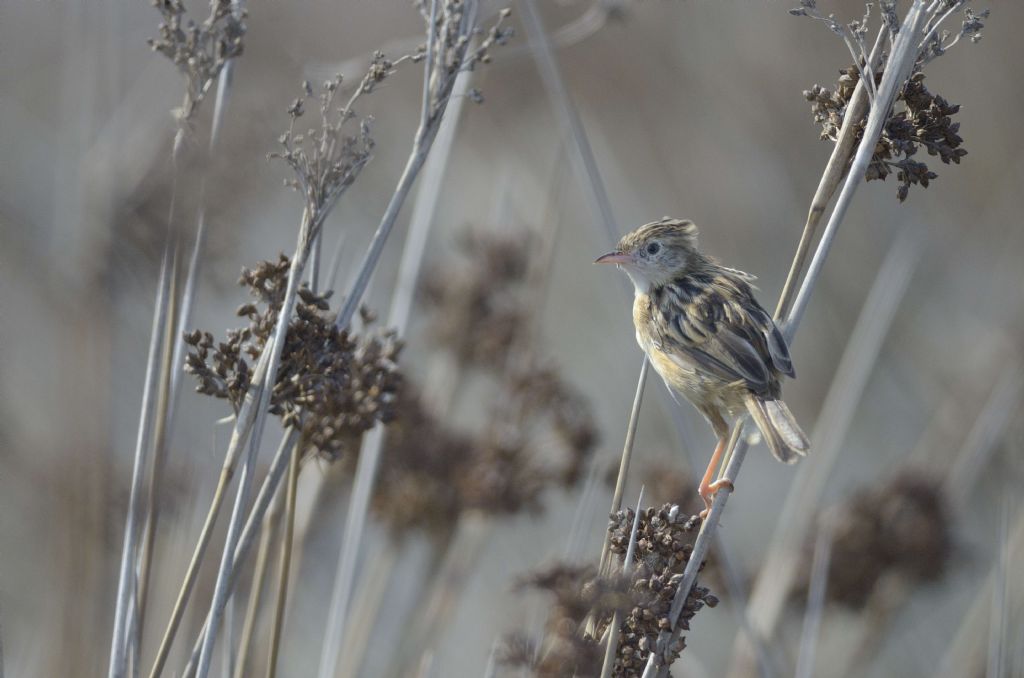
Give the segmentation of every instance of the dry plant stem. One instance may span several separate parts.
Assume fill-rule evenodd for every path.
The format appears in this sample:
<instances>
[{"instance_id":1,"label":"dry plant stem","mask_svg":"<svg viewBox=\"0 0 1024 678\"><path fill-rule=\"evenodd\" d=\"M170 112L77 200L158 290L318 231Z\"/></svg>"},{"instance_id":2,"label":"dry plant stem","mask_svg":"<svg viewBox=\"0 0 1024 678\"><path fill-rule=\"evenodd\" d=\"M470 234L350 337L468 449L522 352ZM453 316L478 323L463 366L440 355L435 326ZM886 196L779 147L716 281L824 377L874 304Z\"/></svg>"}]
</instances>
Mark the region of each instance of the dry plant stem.
<instances>
[{"instance_id":1,"label":"dry plant stem","mask_svg":"<svg viewBox=\"0 0 1024 678\"><path fill-rule=\"evenodd\" d=\"M863 119L869 108L869 99L864 79L859 79L846 111L841 129L824 172L820 180L810 206L806 222L790 269L783 287L775 314L775 318L784 318L789 311L792 300L818 227L830 201L846 174L847 166L856 146L856 127ZM877 36L870 58L873 65L877 66L881 60L883 43L888 31L883 26Z\"/></svg>"},{"instance_id":2,"label":"dry plant stem","mask_svg":"<svg viewBox=\"0 0 1024 678\"><path fill-rule=\"evenodd\" d=\"M822 528L816 540L813 556L807 606L799 646L798 659L794 678L813 678L814 674L815 651L817 647L821 622L826 601L827 580L833 540L831 530Z\"/></svg>"},{"instance_id":3,"label":"dry plant stem","mask_svg":"<svg viewBox=\"0 0 1024 678\"><path fill-rule=\"evenodd\" d=\"M294 532L296 497L300 463L300 448L297 444L292 451L288 477L284 532L281 542L279 573L278 592L276 603L274 623L272 628L267 672L268 678L275 678L277 671L277 665L285 611L290 570L292 545Z\"/></svg>"},{"instance_id":4,"label":"dry plant stem","mask_svg":"<svg viewBox=\"0 0 1024 678\"><path fill-rule=\"evenodd\" d=\"M614 213L595 158L578 113L572 101L556 60L550 39L546 33L535 0L522 0L519 4L522 21L546 92L553 105L575 171L581 180L581 186L588 194L588 204L595 218L604 228L610 242L616 242L619 237L619 230L614 218Z\"/></svg>"},{"instance_id":5,"label":"dry plant stem","mask_svg":"<svg viewBox=\"0 0 1024 678\"><path fill-rule=\"evenodd\" d=\"M453 59L460 70L469 44L468 38L471 33L475 3L470 2L464 20L470 23L464 27L467 39L464 46L453 48L458 54L453 57L438 54L437 35L437 23L440 0L432 0L426 53L424 59L423 99L420 120L414 138L413 147L397 186L371 242L350 292L336 319L336 325L339 329L348 327L362 299L386 242L416 178L423 166L430 151L452 96L457 77L447 82L452 76L435 67L438 58ZM442 80L448 83L438 85Z\"/></svg>"},{"instance_id":6,"label":"dry plant stem","mask_svg":"<svg viewBox=\"0 0 1024 678\"><path fill-rule=\"evenodd\" d=\"M215 524L234 473L239 450L248 438L249 428L239 430L242 412L236 418L235 427L213 497L188 567L150 673L150 678L157 678L161 675L196 581L201 563L212 536ZM266 346L254 373L254 384L265 375L270 354Z\"/></svg>"},{"instance_id":7,"label":"dry plant stem","mask_svg":"<svg viewBox=\"0 0 1024 678\"><path fill-rule=\"evenodd\" d=\"M645 354L642 364L627 426L627 430L611 505L609 514L616 514L621 508L622 500L632 456L646 381L649 370L649 363ZM607 573L609 565L610 534L606 530L600 560L599 572Z\"/></svg>"},{"instance_id":8,"label":"dry plant stem","mask_svg":"<svg viewBox=\"0 0 1024 678\"><path fill-rule=\"evenodd\" d=\"M149 484L148 505L142 550L139 558L138 615L137 636L142 639L145 607L155 537L155 529L159 515L158 493L166 456L167 441L173 425L184 362L184 333L190 326L197 286L199 266L205 241L206 225L206 180L203 176L199 188L197 227L176 322L170 341L171 351L168 369L169 383L166 393L166 405L159 410L161 414ZM212 157L223 125L234 65L234 60L227 60L219 75L207 156Z\"/></svg>"},{"instance_id":9,"label":"dry plant stem","mask_svg":"<svg viewBox=\"0 0 1024 678\"><path fill-rule=\"evenodd\" d=\"M340 656L345 659L345 663L338 666L338 671L333 678L357 678L363 661L371 643L371 639L381 608L382 603L391 586L391 580L397 563L401 562L398 544L392 539L386 539L378 552L368 553L366 557L373 565L360 580L356 596L352 602L352 617L362 621L358 624L350 625L340 649Z\"/></svg>"},{"instance_id":10,"label":"dry plant stem","mask_svg":"<svg viewBox=\"0 0 1024 678\"><path fill-rule=\"evenodd\" d=\"M177 314L176 300L179 286L178 261L179 242L176 236L172 245L171 278L168 295L168 308L167 315L170 320L167 324L161 354L159 395L156 406L156 419L153 436L155 442L147 487L147 503L138 558L136 588L132 602L131 620L128 635L128 651L133 675L138 672L140 646L144 631L146 596L151 559L151 554L155 533L152 528L157 506L157 490L163 460L161 453L168 434L171 393L173 382L173 350L176 325L173 321Z\"/></svg>"},{"instance_id":11,"label":"dry plant stem","mask_svg":"<svg viewBox=\"0 0 1024 678\"><path fill-rule=\"evenodd\" d=\"M919 52L918 44L921 32L928 18L923 0L914 0L895 39L893 51L878 89L878 95L871 107L862 140L858 147L843 187L784 326L787 341L791 342L825 262L836 233L851 203L856 189L862 181L873 154L877 142L896 96L911 72ZM651 651L643 678L652 678L656 674L661 678L667 677L669 665L664 658L671 642L678 640L681 630L677 625L678 618L687 597L695 582L698 569L705 556L731 491L727 486L716 493L711 510L702 526L672 605L669 621L673 629L671 633L661 632L655 651ZM723 477L735 483L746 452L746 443L734 435L737 442Z\"/></svg>"},{"instance_id":12,"label":"dry plant stem","mask_svg":"<svg viewBox=\"0 0 1024 678\"><path fill-rule=\"evenodd\" d=\"M128 513L125 528L119 573L114 625L111 646L109 673L110 678L122 678L127 672L128 653L127 638L131 600L136 589L135 578L136 553L141 532L143 504L143 482L146 454L150 447L154 421L156 392L158 385L158 370L162 347L162 338L166 336L169 319L171 273L173 258L171 243L169 239L165 247L160 272L148 356L130 489ZM183 130L176 135L172 155L172 163L176 168L183 142Z\"/></svg>"},{"instance_id":13,"label":"dry plant stem","mask_svg":"<svg viewBox=\"0 0 1024 678\"><path fill-rule=\"evenodd\" d=\"M289 428L272 460L259 492L249 513L235 549L233 558L227 581L227 590L232 591L242 566L246 559L256 535L289 465L292 449L298 444L299 434L295 429ZM195 675L202 644L212 611L210 611L195 642L186 668L181 675L186 678Z\"/></svg>"},{"instance_id":14,"label":"dry plant stem","mask_svg":"<svg viewBox=\"0 0 1024 678\"><path fill-rule=\"evenodd\" d=\"M426 101L412 153L372 244L363 268L346 303L350 316L358 299L366 289L359 285L367 266L374 267L384 242L420 169L426 167L422 183L416 197L408 234L403 249L398 275L389 310L388 326L403 334L411 313L415 290L422 266L422 261L451 152L462 107L470 87L471 73L465 72L458 75L451 91L451 109L446 116L443 107L435 123L429 115ZM369 504L383 445L383 433L379 427L365 436L357 465L355 482L340 551L318 671L319 678L332 678L335 674L356 572L356 557L360 549ZM425 97L429 96L432 52L428 45L423 88ZM435 140L439 141L436 153L426 165L427 154ZM337 321L339 327L346 327L351 318L344 317L344 308ZM372 254L378 242L377 255Z\"/></svg>"},{"instance_id":15,"label":"dry plant stem","mask_svg":"<svg viewBox=\"0 0 1024 678\"><path fill-rule=\"evenodd\" d=\"M600 678L610 678L614 666L623 614L617 609L613 615L609 628L605 654ZM639 521L644 491L643 486L639 494L629 541L622 568L622 576L627 576L632 571L637 539Z\"/></svg>"},{"instance_id":16,"label":"dry plant stem","mask_svg":"<svg viewBox=\"0 0 1024 678\"><path fill-rule=\"evenodd\" d=\"M223 610L229 596L227 581L235 548L243 523L255 462L270 401L270 395L276 382L277 371L303 271L310 252L312 236L318 229L313 230L314 215L307 209L303 214L295 254L291 261L286 290L276 323L264 386L260 391L247 457L243 464L238 489L215 586L208 627L204 639L197 672L198 678L206 678L209 668ZM255 382L249 390L257 388Z\"/></svg>"},{"instance_id":17,"label":"dry plant stem","mask_svg":"<svg viewBox=\"0 0 1024 678\"><path fill-rule=\"evenodd\" d=\"M282 495L276 492L274 504L263 520L254 568L252 586L247 602L247 607L238 649L236 670L234 678L246 678L246 662L258 620L265 580L268 568L271 543L275 538L277 530L277 519L280 515Z\"/></svg>"},{"instance_id":18,"label":"dry plant stem","mask_svg":"<svg viewBox=\"0 0 1024 678\"><path fill-rule=\"evenodd\" d=\"M866 298L823 403L812 439L813 454L801 464L781 510L769 551L756 578L750 604L750 618L758 637L770 640L781 615L785 601L795 581L800 548L813 523L828 477L838 460L846 434L889 329L908 286L919 256L919 231L912 230L902 233L887 255ZM738 639L733 654L733 675L747 675L752 659L749 647Z\"/></svg>"}]
</instances>

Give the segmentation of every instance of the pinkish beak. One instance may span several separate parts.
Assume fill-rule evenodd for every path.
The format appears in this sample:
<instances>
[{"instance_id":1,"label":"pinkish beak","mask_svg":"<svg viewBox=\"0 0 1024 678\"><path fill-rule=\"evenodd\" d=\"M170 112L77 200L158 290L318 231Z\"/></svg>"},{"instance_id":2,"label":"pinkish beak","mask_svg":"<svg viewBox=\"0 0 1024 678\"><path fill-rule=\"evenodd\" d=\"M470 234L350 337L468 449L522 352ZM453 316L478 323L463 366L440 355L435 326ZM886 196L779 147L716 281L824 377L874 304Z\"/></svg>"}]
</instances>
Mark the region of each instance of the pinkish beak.
<instances>
[{"instance_id":1,"label":"pinkish beak","mask_svg":"<svg viewBox=\"0 0 1024 678\"><path fill-rule=\"evenodd\" d=\"M612 251L597 258L594 263L609 264L628 264L633 262L633 258L632 255L616 251Z\"/></svg>"}]
</instances>

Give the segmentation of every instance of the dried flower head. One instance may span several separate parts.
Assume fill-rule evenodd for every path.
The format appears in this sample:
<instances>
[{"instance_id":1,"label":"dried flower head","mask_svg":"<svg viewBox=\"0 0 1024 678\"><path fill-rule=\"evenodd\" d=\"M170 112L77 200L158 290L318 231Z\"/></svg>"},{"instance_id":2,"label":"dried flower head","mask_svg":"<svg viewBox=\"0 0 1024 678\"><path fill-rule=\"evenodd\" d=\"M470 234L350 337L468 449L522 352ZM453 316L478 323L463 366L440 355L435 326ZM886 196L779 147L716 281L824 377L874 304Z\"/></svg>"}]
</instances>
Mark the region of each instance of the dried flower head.
<instances>
[{"instance_id":1,"label":"dried flower head","mask_svg":"<svg viewBox=\"0 0 1024 678\"><path fill-rule=\"evenodd\" d=\"M829 600L857 609L865 605L880 579L887 573L897 574L912 582L933 581L941 576L953 551L953 543L947 506L938 482L917 473L904 473L896 476L885 485L860 492L839 508L823 529L831 529L833 542L827 588ZM809 570L803 573L804 582L809 576Z\"/></svg>"},{"instance_id":2,"label":"dried flower head","mask_svg":"<svg viewBox=\"0 0 1024 678\"><path fill-rule=\"evenodd\" d=\"M242 53L246 13L230 0L211 0L210 5L210 14L201 24L185 18L186 10L181 0L154 0L153 4L164 18L159 27L159 37L147 41L150 47L170 59L186 78L186 91L184 103L177 113L178 120L183 123L191 119L196 109L228 60L238 56Z\"/></svg>"},{"instance_id":3,"label":"dried flower head","mask_svg":"<svg viewBox=\"0 0 1024 678\"><path fill-rule=\"evenodd\" d=\"M925 75L919 71L911 77L898 97L895 109L887 121L866 174L866 180L884 179L895 171L900 184L897 194L901 202L905 200L911 185L919 185L925 188L938 176L924 163L913 158L921 147L930 155L936 156L945 164L958 164L967 151L961 147L963 140L959 135L959 125L950 118L959 111L959 105L951 104L942 97L931 93L924 85ZM811 102L815 121L822 129L821 138L835 141L838 136L847 108L860 75L857 68L850 67L842 71L834 91L817 85L804 92L805 98ZM863 135L863 121L857 131L858 139Z\"/></svg>"},{"instance_id":4,"label":"dried flower head","mask_svg":"<svg viewBox=\"0 0 1024 678\"><path fill-rule=\"evenodd\" d=\"M290 120L289 128L278 140L283 150L269 154L270 158L281 158L291 167L294 176L284 183L302 196L315 231L325 216L370 160L375 143L371 135L372 118L364 118L355 123L354 103L394 70L396 64L388 62L379 51L362 81L345 105L338 107L336 99L343 80L341 76L325 82L316 95L309 81L304 82L302 95L294 100L287 110ZM296 128L306 111L307 103L317 101L319 119L315 127L309 127L305 134L296 132Z\"/></svg>"},{"instance_id":5,"label":"dried flower head","mask_svg":"<svg viewBox=\"0 0 1024 678\"><path fill-rule=\"evenodd\" d=\"M401 345L392 332L366 332L360 337L334 327L328 304L329 293L321 296L301 287L294 317L290 322L271 399L270 412L282 418L283 424L299 428L308 447L331 459L354 449L361 435L378 422L389 422L395 417L395 400L402 381L396 362ZM252 269L244 269L240 282L257 299L238 308L238 315L247 319L249 325L228 332L226 341L216 342L210 332L193 331L184 338L190 349L185 368L199 380L198 392L229 401L237 413L251 382L252 366L273 334L286 289L290 260L282 254L277 262L262 262Z\"/></svg>"},{"instance_id":6,"label":"dried flower head","mask_svg":"<svg viewBox=\"0 0 1024 678\"><path fill-rule=\"evenodd\" d=\"M546 591L554 596L554 601L540 658L532 667L534 676L598 675L604 652L598 639L602 638L616 611L622 619L613 677L641 676L649 653L661 631L669 628L669 612L689 557L700 519L682 514L675 505L646 508L640 515L633 566L626 575L621 573L622 562L627 551L634 520L633 510L620 511L610 518L611 551L619 557L620 573L602 577L589 567L558 565L526 577L520 584ZM696 612L705 606L714 607L719 600L705 588L695 585L684 606L679 622L685 630ZM686 645L683 638L669 651L677 658ZM508 662L523 653L506 652L505 658Z\"/></svg>"},{"instance_id":7,"label":"dried flower head","mask_svg":"<svg viewBox=\"0 0 1024 678\"><path fill-rule=\"evenodd\" d=\"M489 29L480 28L476 23L477 3L462 0L417 0L416 4L427 25L428 44L422 52L429 61L428 66L431 74L424 102L424 113L427 123L435 122L443 112L458 74L463 71L472 71L478 64L491 62L491 52L495 46L504 46L514 33L512 29L503 25L512 12L507 8L500 10L495 21ZM484 99L478 89L470 99L480 104ZM469 50L474 38L479 38L475 48Z\"/></svg>"}]
</instances>

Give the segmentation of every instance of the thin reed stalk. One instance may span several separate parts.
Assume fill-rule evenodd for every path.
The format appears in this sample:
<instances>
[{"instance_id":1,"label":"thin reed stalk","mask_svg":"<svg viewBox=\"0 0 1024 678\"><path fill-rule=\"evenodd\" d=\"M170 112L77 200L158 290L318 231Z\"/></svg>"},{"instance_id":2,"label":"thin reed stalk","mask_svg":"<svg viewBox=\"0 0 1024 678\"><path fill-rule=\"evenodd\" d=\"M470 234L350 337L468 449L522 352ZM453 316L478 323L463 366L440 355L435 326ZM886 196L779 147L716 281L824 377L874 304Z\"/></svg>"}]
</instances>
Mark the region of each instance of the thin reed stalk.
<instances>
[{"instance_id":1,"label":"thin reed stalk","mask_svg":"<svg viewBox=\"0 0 1024 678\"><path fill-rule=\"evenodd\" d=\"M289 428L277 450L244 525L236 545L225 588L230 592L237 581L238 575L259 530L263 520L289 465L292 450L299 442L299 433L293 428ZM203 641L213 610L207 612L207 617L194 644L189 660L182 674L182 678L191 677L195 675Z\"/></svg>"},{"instance_id":2,"label":"thin reed stalk","mask_svg":"<svg viewBox=\"0 0 1024 678\"><path fill-rule=\"evenodd\" d=\"M616 514L621 508L622 500L632 456L646 381L649 370L649 362L645 355L641 366L637 385L628 421L625 439L609 514ZM610 544L610 532L606 531L600 558L599 573L606 574L609 566Z\"/></svg>"},{"instance_id":3,"label":"thin reed stalk","mask_svg":"<svg viewBox=\"0 0 1024 678\"><path fill-rule=\"evenodd\" d=\"M236 544L242 528L257 455L285 340L304 269L309 257L313 237L319 230L320 223L313 224L315 218L318 222L324 215L313 215L308 208L304 211L295 253L291 260L286 290L276 322L273 338L268 344L273 346L264 383L255 415L247 456L243 463L234 505L215 585L210 617L203 643L197 673L197 678L206 678L209 668L223 610L229 596L227 581Z\"/></svg>"},{"instance_id":4,"label":"thin reed stalk","mask_svg":"<svg viewBox=\"0 0 1024 678\"><path fill-rule=\"evenodd\" d=\"M206 174L200 178L196 232L177 313L177 319L169 339L169 362L165 367L167 386L165 392L165 405L159 409L156 443L148 487L146 520L142 550L139 557L138 620L135 642L138 646L143 635L145 616L145 605L152 563L152 556L159 513L159 491L166 458L166 450L174 422L184 363L184 334L191 325L192 311L197 291L199 269L206 238ZM234 59L228 59L219 74L207 153L208 159L213 157L224 121L231 87Z\"/></svg>"},{"instance_id":5,"label":"thin reed stalk","mask_svg":"<svg viewBox=\"0 0 1024 678\"><path fill-rule=\"evenodd\" d=\"M215 524L235 471L235 466L242 447L248 439L254 413L252 396L255 391L262 388L270 355L271 339L264 348L254 371L251 386L236 417L232 434L211 503L180 588L150 673L150 678L157 678L161 675L196 581L201 563L211 540Z\"/></svg>"},{"instance_id":6,"label":"thin reed stalk","mask_svg":"<svg viewBox=\"0 0 1024 678\"><path fill-rule=\"evenodd\" d=\"M810 581L808 589L808 598L799 645L798 658L794 678L813 678L816 651L826 599L826 593L833 540L831 529L822 529L816 540L812 560Z\"/></svg>"},{"instance_id":7,"label":"thin reed stalk","mask_svg":"<svg viewBox=\"0 0 1024 678\"><path fill-rule=\"evenodd\" d=\"M274 622L272 626L267 669L267 678L276 678L281 638L283 630L289 580L295 519L296 498L300 464L300 446L295 446L292 451L288 477L286 500L284 533L281 541L278 574L278 593L276 601Z\"/></svg>"},{"instance_id":8,"label":"thin reed stalk","mask_svg":"<svg viewBox=\"0 0 1024 678\"><path fill-rule=\"evenodd\" d=\"M876 99L872 101L862 140L857 149L836 204L785 322L784 332L789 343L798 327L829 252L839 226L843 220L874 153L875 146L898 93L911 73L920 51L925 29L938 4L932 4L926 11L925 0L914 0L893 43L892 54L886 66ZM689 561L675 595L669 617L672 632L662 632L650 654L643 678L664 677L668 674L669 663L666 658L669 646L677 640L682 630L677 623L685 601L696 580L698 570L705 557L731 491L727 486L715 494L711 510L702 526ZM734 484L748 448L738 433L743 425L742 419L736 427L731 446L733 451L723 475Z\"/></svg>"},{"instance_id":9,"label":"thin reed stalk","mask_svg":"<svg viewBox=\"0 0 1024 678\"><path fill-rule=\"evenodd\" d=\"M172 268L174 257L170 237L165 245L158 282L136 445L134 455L127 516L120 563L114 622L111 644L109 671L110 678L121 678L127 673L129 652L128 643L128 630L131 623L131 602L136 590L135 566L142 525L144 469L153 431L159 377L158 373L164 338L168 333ZM180 129L175 137L172 153L172 171L175 178L185 133ZM176 191L173 186L168 221L172 221Z\"/></svg>"},{"instance_id":10,"label":"thin reed stalk","mask_svg":"<svg viewBox=\"0 0 1024 678\"><path fill-rule=\"evenodd\" d=\"M761 638L770 639L782 614L785 602L796 580L801 548L812 527L828 479L839 458L846 435L900 303L904 296L919 258L919 233L912 230L902 233L888 253L866 298L824 400L812 438L813 454L802 462L780 512L769 550L759 571L751 597L750 614L755 631ZM734 657L736 675L744 675L751 661L750 648L738 639Z\"/></svg>"},{"instance_id":11,"label":"thin reed stalk","mask_svg":"<svg viewBox=\"0 0 1024 678\"><path fill-rule=\"evenodd\" d=\"M281 510L282 494L276 493L274 505L263 519L260 536L260 540L255 561L252 582L238 648L236 670L233 678L245 678L247 674L247 661L258 621L270 556L271 545L274 539Z\"/></svg>"},{"instance_id":12,"label":"thin reed stalk","mask_svg":"<svg viewBox=\"0 0 1024 678\"><path fill-rule=\"evenodd\" d=\"M437 45L436 25L440 0L433 0L428 28L428 42L424 69L423 92L424 101L419 124L408 161L371 244L349 296L336 321L337 328L347 327L376 265L385 242L420 170L426 166L423 183L417 195L389 311L388 325L401 335L408 323L416 286L422 265L422 260L449 160L462 107L469 89L470 74L465 72L457 75L449 86L441 89L441 99L431 104ZM340 549L318 672L319 678L331 678L335 674L356 572L356 558L361 546L368 508L384 442L384 432L378 427L365 436L359 457L345 530ZM425 164L434 142L440 139L437 155Z\"/></svg>"}]
</instances>

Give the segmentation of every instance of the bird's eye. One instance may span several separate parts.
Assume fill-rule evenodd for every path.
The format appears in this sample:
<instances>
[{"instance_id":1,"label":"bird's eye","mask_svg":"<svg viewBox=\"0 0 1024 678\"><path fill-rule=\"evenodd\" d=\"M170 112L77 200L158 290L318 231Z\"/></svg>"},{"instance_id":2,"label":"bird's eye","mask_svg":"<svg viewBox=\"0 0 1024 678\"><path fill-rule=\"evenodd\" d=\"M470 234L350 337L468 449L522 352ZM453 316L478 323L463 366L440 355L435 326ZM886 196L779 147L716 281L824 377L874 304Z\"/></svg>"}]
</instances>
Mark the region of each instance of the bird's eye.
<instances>
[{"instance_id":1,"label":"bird's eye","mask_svg":"<svg viewBox=\"0 0 1024 678\"><path fill-rule=\"evenodd\" d=\"M646 250L648 254L653 255L657 254L660 250L660 244L656 242L653 242L647 245Z\"/></svg>"}]
</instances>

